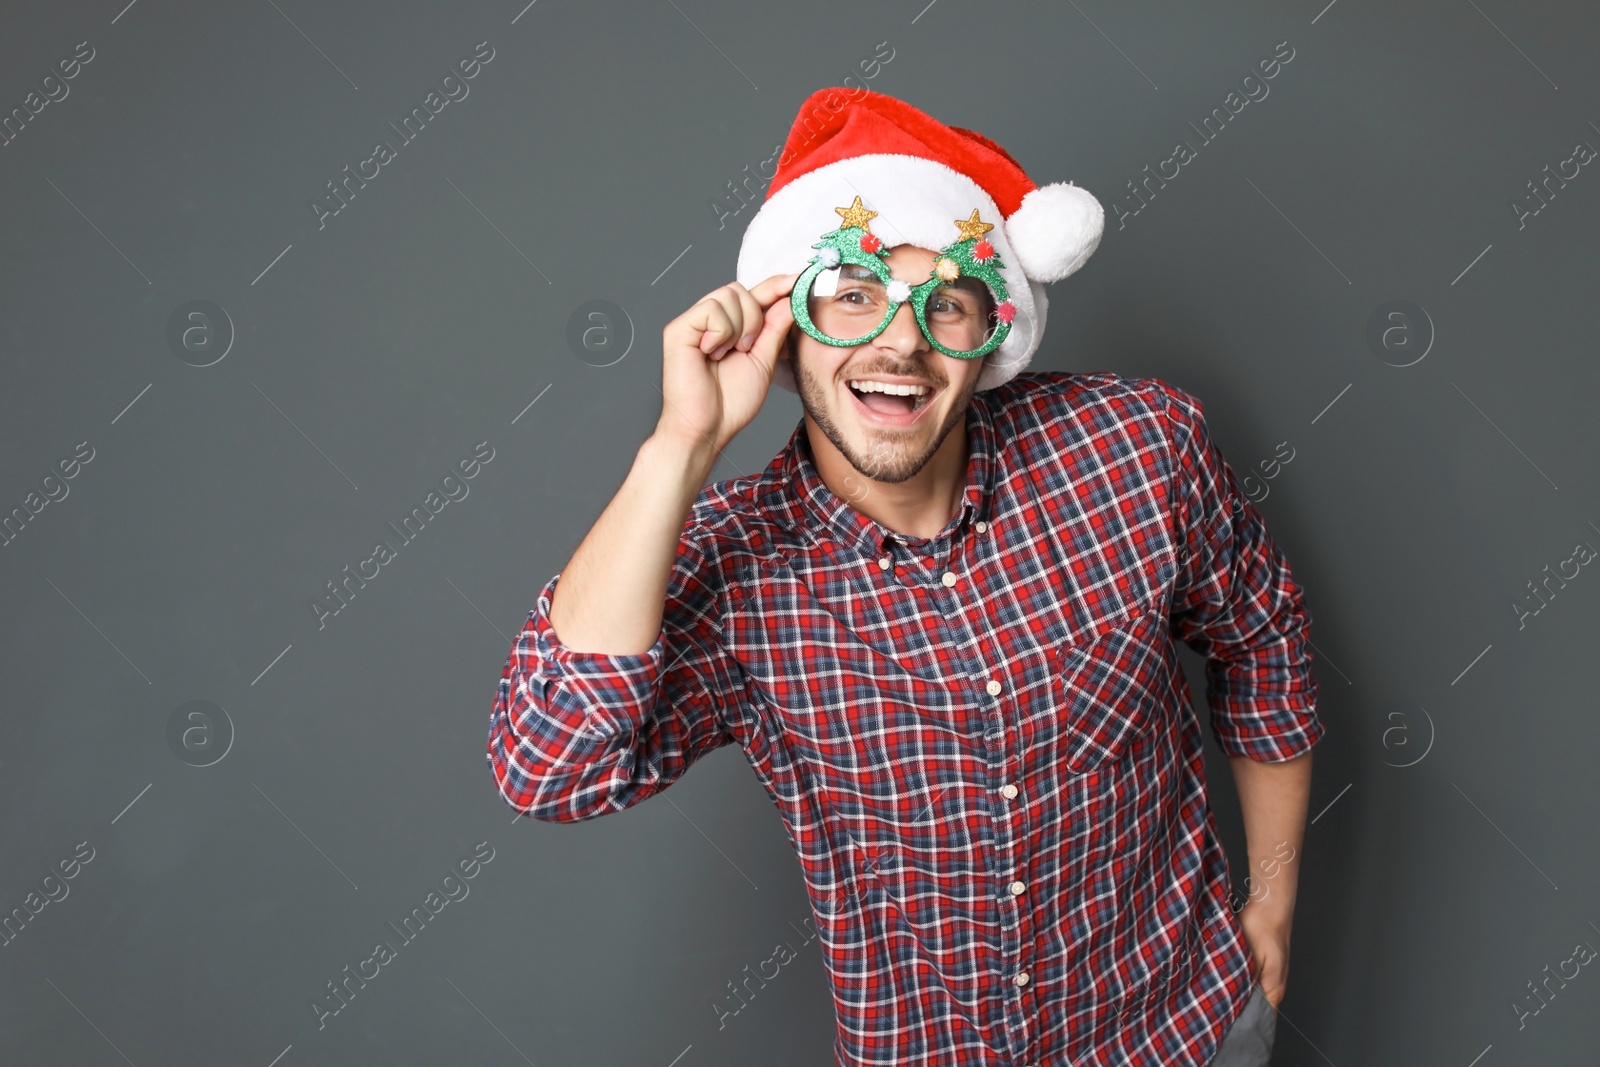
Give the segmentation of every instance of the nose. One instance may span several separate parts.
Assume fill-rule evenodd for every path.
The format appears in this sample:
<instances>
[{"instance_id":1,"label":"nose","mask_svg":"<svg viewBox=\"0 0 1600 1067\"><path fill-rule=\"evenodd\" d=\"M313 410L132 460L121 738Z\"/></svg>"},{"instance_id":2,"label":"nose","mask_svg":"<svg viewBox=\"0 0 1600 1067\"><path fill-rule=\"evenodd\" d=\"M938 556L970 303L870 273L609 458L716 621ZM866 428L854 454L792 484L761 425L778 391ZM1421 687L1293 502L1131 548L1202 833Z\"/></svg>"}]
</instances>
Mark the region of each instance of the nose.
<instances>
[{"instance_id":1,"label":"nose","mask_svg":"<svg viewBox=\"0 0 1600 1067\"><path fill-rule=\"evenodd\" d=\"M931 351L931 347L919 329L911 303L907 302L897 308L888 325L875 340L875 344L893 351L903 357L909 357L924 351Z\"/></svg>"}]
</instances>

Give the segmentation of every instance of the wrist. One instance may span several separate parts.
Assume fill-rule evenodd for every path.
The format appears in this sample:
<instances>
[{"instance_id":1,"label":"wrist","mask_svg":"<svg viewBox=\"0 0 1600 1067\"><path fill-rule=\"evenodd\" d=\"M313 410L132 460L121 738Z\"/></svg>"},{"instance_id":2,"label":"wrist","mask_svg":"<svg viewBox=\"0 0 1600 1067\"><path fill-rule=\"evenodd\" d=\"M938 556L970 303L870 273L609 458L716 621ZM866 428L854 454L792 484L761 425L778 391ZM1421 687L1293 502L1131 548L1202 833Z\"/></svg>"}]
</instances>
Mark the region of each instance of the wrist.
<instances>
[{"instance_id":1,"label":"wrist","mask_svg":"<svg viewBox=\"0 0 1600 1067\"><path fill-rule=\"evenodd\" d=\"M1275 888L1255 899L1247 900L1240 912L1247 910L1260 921L1275 925L1287 925L1292 922L1295 903L1293 893L1280 893Z\"/></svg>"},{"instance_id":2,"label":"wrist","mask_svg":"<svg viewBox=\"0 0 1600 1067\"><path fill-rule=\"evenodd\" d=\"M658 429L642 443L636 456L636 466L650 466L654 474L669 477L681 475L697 494L714 469L718 454L713 442L703 437L691 440L662 432Z\"/></svg>"}]
</instances>

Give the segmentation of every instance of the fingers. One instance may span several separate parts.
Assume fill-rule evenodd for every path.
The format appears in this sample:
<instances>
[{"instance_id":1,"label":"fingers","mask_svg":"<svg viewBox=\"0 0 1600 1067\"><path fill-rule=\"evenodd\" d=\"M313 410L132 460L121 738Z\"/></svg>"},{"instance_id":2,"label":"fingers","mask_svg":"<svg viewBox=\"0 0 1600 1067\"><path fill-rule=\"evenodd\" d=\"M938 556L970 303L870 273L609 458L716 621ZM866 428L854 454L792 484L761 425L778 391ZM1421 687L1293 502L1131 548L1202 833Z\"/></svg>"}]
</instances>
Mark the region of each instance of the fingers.
<instances>
[{"instance_id":1,"label":"fingers","mask_svg":"<svg viewBox=\"0 0 1600 1067\"><path fill-rule=\"evenodd\" d=\"M740 335L735 347L741 350L749 351L762 330L764 310L750 291L735 283L731 287L738 301L740 313Z\"/></svg>"},{"instance_id":2,"label":"fingers","mask_svg":"<svg viewBox=\"0 0 1600 1067\"><path fill-rule=\"evenodd\" d=\"M790 300L786 298L774 300L764 313L759 333L750 350L753 355L765 360L769 357L775 359L784 345L788 332L795 322ZM791 282L795 276L788 276Z\"/></svg>"},{"instance_id":3,"label":"fingers","mask_svg":"<svg viewBox=\"0 0 1600 1067\"><path fill-rule=\"evenodd\" d=\"M699 328L701 332L698 342L699 349L710 358L718 359L729 349L736 338L737 320L740 316L737 303L724 296L722 289L704 298L692 311L691 325Z\"/></svg>"},{"instance_id":4,"label":"fingers","mask_svg":"<svg viewBox=\"0 0 1600 1067\"><path fill-rule=\"evenodd\" d=\"M714 291L705 298L703 303L709 303L706 331L700 341L700 348L713 360L719 359L734 349L747 349L758 331L762 310L750 293L739 283L733 282Z\"/></svg>"},{"instance_id":5,"label":"fingers","mask_svg":"<svg viewBox=\"0 0 1600 1067\"><path fill-rule=\"evenodd\" d=\"M769 334L768 313L773 307L782 308L782 313L788 314L788 301L783 298L791 289L798 274L771 276L751 290L736 281L717 290L708 296L722 309L724 319L713 338L702 338L701 348L713 359L719 359L734 350L751 352L760 338ZM793 320L790 313L787 321L780 324L784 331ZM778 335L778 343L782 340L781 330Z\"/></svg>"},{"instance_id":6,"label":"fingers","mask_svg":"<svg viewBox=\"0 0 1600 1067\"><path fill-rule=\"evenodd\" d=\"M774 353L782 343L784 334L793 322L787 296L799 274L773 275L750 290L735 281L708 294L668 329L682 328L681 336L710 360L719 360L733 350L750 351L762 343Z\"/></svg>"},{"instance_id":7,"label":"fingers","mask_svg":"<svg viewBox=\"0 0 1600 1067\"><path fill-rule=\"evenodd\" d=\"M789 294L795 281L801 276L799 272L791 274L775 275L760 282L750 290L753 297L764 307L768 307L780 296L785 296Z\"/></svg>"}]
</instances>

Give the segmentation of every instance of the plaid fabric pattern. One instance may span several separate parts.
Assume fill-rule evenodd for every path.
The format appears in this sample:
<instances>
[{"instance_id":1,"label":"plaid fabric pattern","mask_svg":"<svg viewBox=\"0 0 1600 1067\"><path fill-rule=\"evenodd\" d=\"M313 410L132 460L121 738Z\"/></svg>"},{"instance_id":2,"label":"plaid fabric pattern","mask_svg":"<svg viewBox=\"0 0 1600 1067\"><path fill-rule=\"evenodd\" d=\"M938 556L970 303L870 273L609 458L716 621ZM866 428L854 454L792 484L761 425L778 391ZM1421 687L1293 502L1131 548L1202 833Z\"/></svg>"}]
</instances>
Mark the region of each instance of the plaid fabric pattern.
<instances>
[{"instance_id":1,"label":"plaid fabric pattern","mask_svg":"<svg viewBox=\"0 0 1600 1067\"><path fill-rule=\"evenodd\" d=\"M935 538L902 537L861 514L819 480L802 424L766 471L703 489L681 539L659 639L642 655L578 653L561 645L547 614L559 574L547 581L512 647L492 708L486 757L501 794L514 809L543 820L575 822L623 809L669 786L707 751L736 742L781 813L803 868L836 1009L835 1057L840 1065L1205 1065L1252 990L1250 955L1229 900L1228 865L1207 803L1201 731L1173 639L1205 655L1210 730L1225 753L1278 762L1304 754L1321 737L1302 596L1285 561L1209 435L1198 400L1161 380L1033 371L975 396L966 416L971 451L960 511Z\"/></svg>"}]
</instances>

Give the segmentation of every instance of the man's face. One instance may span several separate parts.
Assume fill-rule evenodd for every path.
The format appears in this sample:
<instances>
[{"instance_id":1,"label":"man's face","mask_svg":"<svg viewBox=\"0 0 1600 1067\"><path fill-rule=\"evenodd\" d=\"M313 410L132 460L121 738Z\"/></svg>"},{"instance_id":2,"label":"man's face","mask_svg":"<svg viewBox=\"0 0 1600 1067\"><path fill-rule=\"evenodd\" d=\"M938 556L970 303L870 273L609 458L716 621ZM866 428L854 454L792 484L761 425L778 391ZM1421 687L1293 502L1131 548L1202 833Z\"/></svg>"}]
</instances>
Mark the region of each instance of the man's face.
<instances>
[{"instance_id":1,"label":"man's face","mask_svg":"<svg viewBox=\"0 0 1600 1067\"><path fill-rule=\"evenodd\" d=\"M824 345L795 327L789 335L789 356L805 414L860 475L883 484L910 480L929 462L949 433L962 421L986 359L956 359L933 349L919 329L910 302L900 306L888 326L874 339L853 348ZM886 260L893 277L915 285L927 279L938 253L910 245L891 248ZM906 397L855 389L849 383L864 381L888 382L926 387L925 395ZM972 278L983 294L985 314L992 305L986 286Z\"/></svg>"}]
</instances>

